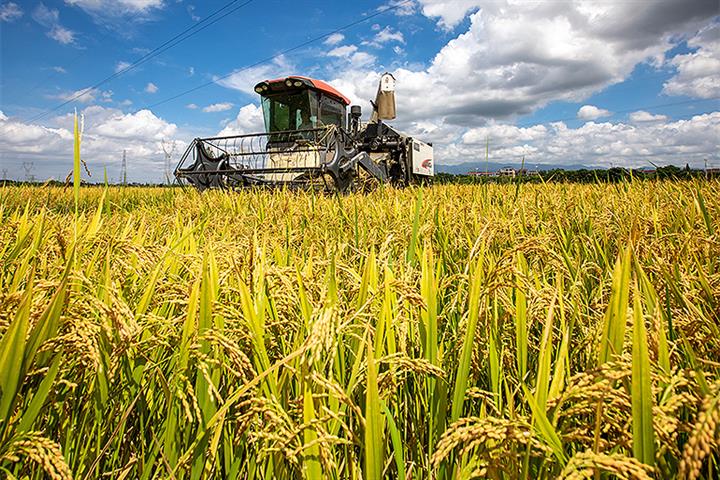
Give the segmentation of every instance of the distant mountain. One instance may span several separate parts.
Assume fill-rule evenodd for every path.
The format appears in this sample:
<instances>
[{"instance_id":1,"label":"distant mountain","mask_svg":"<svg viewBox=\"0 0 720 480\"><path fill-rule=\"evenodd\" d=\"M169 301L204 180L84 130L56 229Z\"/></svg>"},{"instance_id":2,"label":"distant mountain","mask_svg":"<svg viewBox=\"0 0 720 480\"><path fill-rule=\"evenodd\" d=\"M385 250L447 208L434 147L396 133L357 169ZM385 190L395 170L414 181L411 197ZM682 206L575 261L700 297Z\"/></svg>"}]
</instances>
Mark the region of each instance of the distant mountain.
<instances>
[{"instance_id":1,"label":"distant mountain","mask_svg":"<svg viewBox=\"0 0 720 480\"><path fill-rule=\"evenodd\" d=\"M472 171L486 171L486 169L491 172L496 171L504 167L511 167L517 169L523 168L521 163L512 163L514 162L503 163L487 162L482 161L478 162L470 162L454 165L435 164L436 172L454 174L466 174ZM596 169L600 167L591 167L579 164L563 165L554 165L525 163L524 168L528 170L541 170L539 171L558 169L570 170L591 169Z\"/></svg>"}]
</instances>

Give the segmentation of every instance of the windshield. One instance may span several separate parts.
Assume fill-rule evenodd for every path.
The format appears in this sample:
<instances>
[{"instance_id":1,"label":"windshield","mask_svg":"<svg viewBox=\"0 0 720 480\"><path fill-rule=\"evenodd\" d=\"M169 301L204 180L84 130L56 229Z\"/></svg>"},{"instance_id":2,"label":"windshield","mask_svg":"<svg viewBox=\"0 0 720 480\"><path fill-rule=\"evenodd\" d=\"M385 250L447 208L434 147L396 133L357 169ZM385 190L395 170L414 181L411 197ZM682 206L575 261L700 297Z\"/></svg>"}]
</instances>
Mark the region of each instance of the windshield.
<instances>
[{"instance_id":1,"label":"windshield","mask_svg":"<svg viewBox=\"0 0 720 480\"><path fill-rule=\"evenodd\" d=\"M306 90L297 93L285 92L263 97L262 102L263 113L266 131L268 133L281 131L311 129L317 127L317 115L318 105L317 94Z\"/></svg>"}]
</instances>

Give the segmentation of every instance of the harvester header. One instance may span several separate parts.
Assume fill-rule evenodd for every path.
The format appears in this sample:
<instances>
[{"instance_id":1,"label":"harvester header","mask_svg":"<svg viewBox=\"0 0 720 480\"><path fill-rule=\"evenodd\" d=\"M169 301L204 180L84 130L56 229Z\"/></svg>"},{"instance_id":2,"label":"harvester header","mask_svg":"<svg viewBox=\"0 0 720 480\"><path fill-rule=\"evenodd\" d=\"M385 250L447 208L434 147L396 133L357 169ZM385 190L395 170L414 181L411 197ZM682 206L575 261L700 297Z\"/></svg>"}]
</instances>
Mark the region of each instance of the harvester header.
<instances>
[{"instance_id":1,"label":"harvester header","mask_svg":"<svg viewBox=\"0 0 720 480\"><path fill-rule=\"evenodd\" d=\"M395 118L395 78L388 72L381 76L370 119L366 124L361 121L361 108L356 105L347 110L350 100L331 85L321 80L298 76L262 81L253 88L261 97L265 132L241 135L194 139L175 170L175 176L181 184L190 184L201 190L209 188L236 188L254 186L278 186L331 189L344 191L369 182L382 183L388 182L401 186L415 183L434 175L434 162L432 145L413 138L384 123Z\"/></svg>"}]
</instances>

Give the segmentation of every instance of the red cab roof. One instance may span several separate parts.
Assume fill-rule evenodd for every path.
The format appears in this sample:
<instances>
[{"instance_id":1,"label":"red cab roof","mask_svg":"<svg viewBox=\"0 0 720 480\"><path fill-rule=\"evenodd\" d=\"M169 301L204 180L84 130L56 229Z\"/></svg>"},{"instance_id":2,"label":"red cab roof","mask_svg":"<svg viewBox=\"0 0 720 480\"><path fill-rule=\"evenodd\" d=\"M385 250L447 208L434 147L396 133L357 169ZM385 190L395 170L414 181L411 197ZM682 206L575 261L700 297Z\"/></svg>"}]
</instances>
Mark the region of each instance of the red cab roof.
<instances>
[{"instance_id":1,"label":"red cab roof","mask_svg":"<svg viewBox=\"0 0 720 480\"><path fill-rule=\"evenodd\" d=\"M292 81L295 80L302 80L305 85L315 89L336 98L346 105L351 103L348 97L345 96L331 85L321 80L311 78L302 76L290 76L283 78L268 80L259 83L255 88L256 92L263 85L279 83L284 83L288 80Z\"/></svg>"}]
</instances>

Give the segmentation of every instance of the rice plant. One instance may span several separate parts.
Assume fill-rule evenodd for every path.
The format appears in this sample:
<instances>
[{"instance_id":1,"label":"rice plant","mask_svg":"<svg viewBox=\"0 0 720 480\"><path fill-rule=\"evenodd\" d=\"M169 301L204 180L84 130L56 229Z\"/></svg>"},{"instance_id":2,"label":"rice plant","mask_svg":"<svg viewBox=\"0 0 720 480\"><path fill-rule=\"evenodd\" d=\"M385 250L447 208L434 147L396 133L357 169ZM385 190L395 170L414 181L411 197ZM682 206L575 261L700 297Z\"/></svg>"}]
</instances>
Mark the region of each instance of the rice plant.
<instances>
[{"instance_id":1,"label":"rice plant","mask_svg":"<svg viewBox=\"0 0 720 480\"><path fill-rule=\"evenodd\" d=\"M329 196L309 192L259 191L197 193L167 188L1 187L0 197L0 473L10 479L391 478L718 478L720 431L720 182L633 182L616 185L452 185Z\"/></svg>"}]
</instances>

